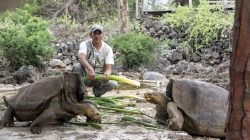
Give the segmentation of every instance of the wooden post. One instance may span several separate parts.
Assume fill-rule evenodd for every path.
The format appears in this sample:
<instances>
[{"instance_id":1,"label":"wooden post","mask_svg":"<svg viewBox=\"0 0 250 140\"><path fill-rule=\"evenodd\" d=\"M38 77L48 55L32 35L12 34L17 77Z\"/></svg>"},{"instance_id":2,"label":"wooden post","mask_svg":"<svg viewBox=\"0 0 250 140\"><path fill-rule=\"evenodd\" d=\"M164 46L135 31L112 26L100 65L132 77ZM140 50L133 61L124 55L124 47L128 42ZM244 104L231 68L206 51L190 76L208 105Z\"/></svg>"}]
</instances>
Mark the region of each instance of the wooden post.
<instances>
[{"instance_id":1,"label":"wooden post","mask_svg":"<svg viewBox=\"0 0 250 140\"><path fill-rule=\"evenodd\" d=\"M139 0L136 0L136 18L140 17L139 16Z\"/></svg>"},{"instance_id":2,"label":"wooden post","mask_svg":"<svg viewBox=\"0 0 250 140\"><path fill-rule=\"evenodd\" d=\"M230 69L230 83L231 91L230 89L229 108L229 115L227 123L226 133L227 131L226 140L249 140L250 136L250 29L250 0L236 0L236 7L235 14L233 44L233 48L231 56Z\"/></svg>"},{"instance_id":3,"label":"wooden post","mask_svg":"<svg viewBox=\"0 0 250 140\"><path fill-rule=\"evenodd\" d=\"M226 9L228 4L228 0L223 0L223 8Z\"/></svg>"},{"instance_id":4,"label":"wooden post","mask_svg":"<svg viewBox=\"0 0 250 140\"><path fill-rule=\"evenodd\" d=\"M189 7L192 8L192 0L189 0Z\"/></svg>"},{"instance_id":5,"label":"wooden post","mask_svg":"<svg viewBox=\"0 0 250 140\"><path fill-rule=\"evenodd\" d=\"M129 19L128 10L128 0L118 0L117 3L119 17L120 23L120 31L121 33L125 33L128 32L128 19L129 21L128 17Z\"/></svg>"}]
</instances>

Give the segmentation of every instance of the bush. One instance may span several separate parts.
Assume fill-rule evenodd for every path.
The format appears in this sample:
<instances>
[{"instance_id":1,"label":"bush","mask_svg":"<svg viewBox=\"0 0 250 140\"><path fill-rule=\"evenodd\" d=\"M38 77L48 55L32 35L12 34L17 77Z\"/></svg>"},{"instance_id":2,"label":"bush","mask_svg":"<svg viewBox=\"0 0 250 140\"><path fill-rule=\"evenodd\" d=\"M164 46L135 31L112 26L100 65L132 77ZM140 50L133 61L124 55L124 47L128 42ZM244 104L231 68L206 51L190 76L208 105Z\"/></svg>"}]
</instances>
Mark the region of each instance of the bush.
<instances>
[{"instance_id":1,"label":"bush","mask_svg":"<svg viewBox=\"0 0 250 140\"><path fill-rule=\"evenodd\" d=\"M136 33L132 32L132 33L123 34L116 36L110 40L110 45L115 48L114 49L121 53L120 57L118 59L119 62L121 62L123 67L129 69L138 67L144 64L148 64L148 63L152 62L157 50L156 50L158 43L157 41L147 35L143 34Z\"/></svg>"},{"instance_id":2,"label":"bush","mask_svg":"<svg viewBox=\"0 0 250 140\"><path fill-rule=\"evenodd\" d=\"M219 39L223 36L231 31L233 25L234 13L227 13L222 9L215 9L205 1L203 0L202 0L200 5L196 9L188 7L182 6L177 7L176 12L173 14L168 14L162 18L174 28L185 28L185 34L187 34L187 38L191 46L195 45L197 49L198 48L207 45L211 44L214 40L218 40Z\"/></svg>"},{"instance_id":3,"label":"bush","mask_svg":"<svg viewBox=\"0 0 250 140\"><path fill-rule=\"evenodd\" d=\"M18 9L14 12L6 12L0 16L0 46L3 51L5 57L10 61L10 65L16 68L18 68L23 65L32 65L37 66L42 61L50 58L53 54L53 49L51 46L51 40L54 38L48 27L48 22L38 17L32 16L27 10Z\"/></svg>"}]
</instances>

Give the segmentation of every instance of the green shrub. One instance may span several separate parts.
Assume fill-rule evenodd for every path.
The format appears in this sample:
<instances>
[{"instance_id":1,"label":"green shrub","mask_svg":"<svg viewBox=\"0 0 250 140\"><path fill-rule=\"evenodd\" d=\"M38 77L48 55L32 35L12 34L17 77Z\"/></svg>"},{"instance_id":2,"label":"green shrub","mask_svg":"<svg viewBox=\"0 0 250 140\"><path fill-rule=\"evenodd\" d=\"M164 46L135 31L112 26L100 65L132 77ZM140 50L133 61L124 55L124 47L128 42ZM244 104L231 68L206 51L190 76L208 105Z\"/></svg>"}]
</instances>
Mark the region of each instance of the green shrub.
<instances>
[{"instance_id":1,"label":"green shrub","mask_svg":"<svg viewBox=\"0 0 250 140\"><path fill-rule=\"evenodd\" d=\"M188 37L187 38L191 46L195 45L197 49L198 48L207 45L211 44L212 41L220 39L222 35L223 36L228 33L229 33L232 28L233 25L234 13L226 13L224 10L220 9L215 9L205 1L203 0L199 6L195 9L190 7L180 6L176 8L176 12L173 14L168 14L162 18L174 28L179 28L184 27L186 28L185 33L186 33Z\"/></svg>"},{"instance_id":2,"label":"green shrub","mask_svg":"<svg viewBox=\"0 0 250 140\"><path fill-rule=\"evenodd\" d=\"M17 68L23 65L32 65L36 66L42 61L50 58L53 54L53 48L51 47L51 43L53 36L48 27L48 22L38 17L32 16L27 10L18 9L14 12L6 12L0 16L0 46L3 51L5 57L10 61L10 65Z\"/></svg>"},{"instance_id":3,"label":"green shrub","mask_svg":"<svg viewBox=\"0 0 250 140\"><path fill-rule=\"evenodd\" d=\"M116 50L121 53L120 57L118 58L124 68L128 68L129 69L138 67L144 64L148 64L148 63L152 62L157 50L156 50L158 43L157 41L147 35L131 32L132 33L123 34L113 37L110 41L110 45Z\"/></svg>"}]
</instances>

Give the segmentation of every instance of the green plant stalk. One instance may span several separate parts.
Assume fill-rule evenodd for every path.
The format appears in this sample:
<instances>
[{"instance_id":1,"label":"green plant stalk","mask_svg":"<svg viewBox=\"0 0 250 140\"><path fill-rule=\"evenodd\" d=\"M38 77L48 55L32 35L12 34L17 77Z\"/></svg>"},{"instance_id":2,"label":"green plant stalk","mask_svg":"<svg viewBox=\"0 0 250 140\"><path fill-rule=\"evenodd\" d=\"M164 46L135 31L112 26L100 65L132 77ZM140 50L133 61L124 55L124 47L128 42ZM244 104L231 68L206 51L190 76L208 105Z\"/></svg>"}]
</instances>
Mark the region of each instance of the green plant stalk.
<instances>
[{"instance_id":1,"label":"green plant stalk","mask_svg":"<svg viewBox=\"0 0 250 140\"><path fill-rule=\"evenodd\" d=\"M104 97L100 98L100 97L89 96L85 96L86 98L94 101L99 101L107 103L115 104L118 102L115 100L110 98Z\"/></svg>"},{"instance_id":2,"label":"green plant stalk","mask_svg":"<svg viewBox=\"0 0 250 140\"><path fill-rule=\"evenodd\" d=\"M106 97L101 98L97 97L90 96L86 96L86 98L92 101L101 106L104 106L114 108L124 109L126 105L127 106L135 106L135 104L131 102L127 103L122 102L124 101L118 100L120 99L131 98L136 99L134 98L139 99L141 98L134 96L127 95L129 96L120 96L108 98Z\"/></svg>"},{"instance_id":3,"label":"green plant stalk","mask_svg":"<svg viewBox=\"0 0 250 140\"><path fill-rule=\"evenodd\" d=\"M90 122L74 122L70 121L72 122L67 122L67 123L80 126L90 126L97 129L102 129L102 126L96 123Z\"/></svg>"},{"instance_id":4,"label":"green plant stalk","mask_svg":"<svg viewBox=\"0 0 250 140\"><path fill-rule=\"evenodd\" d=\"M121 109L125 107L125 106L120 103L117 103L119 102L110 98L104 98L106 97L100 98L98 97L86 96L86 98L92 101L93 101L97 104L102 106L106 106L115 108L119 108Z\"/></svg>"},{"instance_id":5,"label":"green plant stalk","mask_svg":"<svg viewBox=\"0 0 250 140\"><path fill-rule=\"evenodd\" d=\"M119 82L128 84L138 87L140 87L140 82L126 78L127 77L121 76L111 75L107 76L101 75L97 75L95 78L95 80L101 80L105 78L110 79L108 80L113 80ZM88 77L85 77L82 79L87 80L88 80Z\"/></svg>"},{"instance_id":6,"label":"green plant stalk","mask_svg":"<svg viewBox=\"0 0 250 140\"><path fill-rule=\"evenodd\" d=\"M140 125L146 126L144 127L156 128L156 125L155 125L148 123L143 122L134 118L130 116L124 116L124 118L123 116L121 120L124 121L130 121Z\"/></svg>"},{"instance_id":7,"label":"green plant stalk","mask_svg":"<svg viewBox=\"0 0 250 140\"><path fill-rule=\"evenodd\" d=\"M151 127L144 127L147 129L160 131L163 131L164 129L157 128Z\"/></svg>"},{"instance_id":8,"label":"green plant stalk","mask_svg":"<svg viewBox=\"0 0 250 140\"><path fill-rule=\"evenodd\" d=\"M86 96L86 98L92 100L92 101L103 102L114 104L116 104L116 101L110 98L101 97L103 98L91 96Z\"/></svg>"},{"instance_id":9,"label":"green plant stalk","mask_svg":"<svg viewBox=\"0 0 250 140\"><path fill-rule=\"evenodd\" d=\"M135 110L129 110L116 108L104 107L100 106L97 108L101 109L112 110L118 112L128 113L131 114L143 114L139 111Z\"/></svg>"},{"instance_id":10,"label":"green plant stalk","mask_svg":"<svg viewBox=\"0 0 250 140\"><path fill-rule=\"evenodd\" d=\"M123 95L121 96L110 97L113 99L127 99L125 98L132 99L143 99L136 96L128 95Z\"/></svg>"},{"instance_id":11,"label":"green plant stalk","mask_svg":"<svg viewBox=\"0 0 250 140\"><path fill-rule=\"evenodd\" d=\"M99 105L104 107L113 108L123 109L126 107L123 105L118 105L106 103L96 103Z\"/></svg>"}]
</instances>

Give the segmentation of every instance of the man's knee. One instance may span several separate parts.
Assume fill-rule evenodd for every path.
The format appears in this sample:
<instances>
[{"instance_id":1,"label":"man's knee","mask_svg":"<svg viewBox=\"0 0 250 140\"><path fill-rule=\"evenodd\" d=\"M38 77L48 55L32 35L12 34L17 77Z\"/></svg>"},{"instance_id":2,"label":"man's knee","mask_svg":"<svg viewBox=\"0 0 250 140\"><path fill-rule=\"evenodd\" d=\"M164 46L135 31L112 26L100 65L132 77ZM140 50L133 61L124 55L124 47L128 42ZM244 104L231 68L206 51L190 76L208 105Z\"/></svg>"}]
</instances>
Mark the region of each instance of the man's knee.
<instances>
[{"instance_id":1,"label":"man's knee","mask_svg":"<svg viewBox=\"0 0 250 140\"><path fill-rule=\"evenodd\" d=\"M111 87L113 89L117 87L118 87L118 83L116 81L110 80L109 79L109 84Z\"/></svg>"},{"instance_id":2,"label":"man's knee","mask_svg":"<svg viewBox=\"0 0 250 140\"><path fill-rule=\"evenodd\" d=\"M96 97L100 97L107 92L112 90L118 86L118 83L116 81L110 80L109 80L107 84L98 86L97 87L93 87L93 92Z\"/></svg>"}]
</instances>

